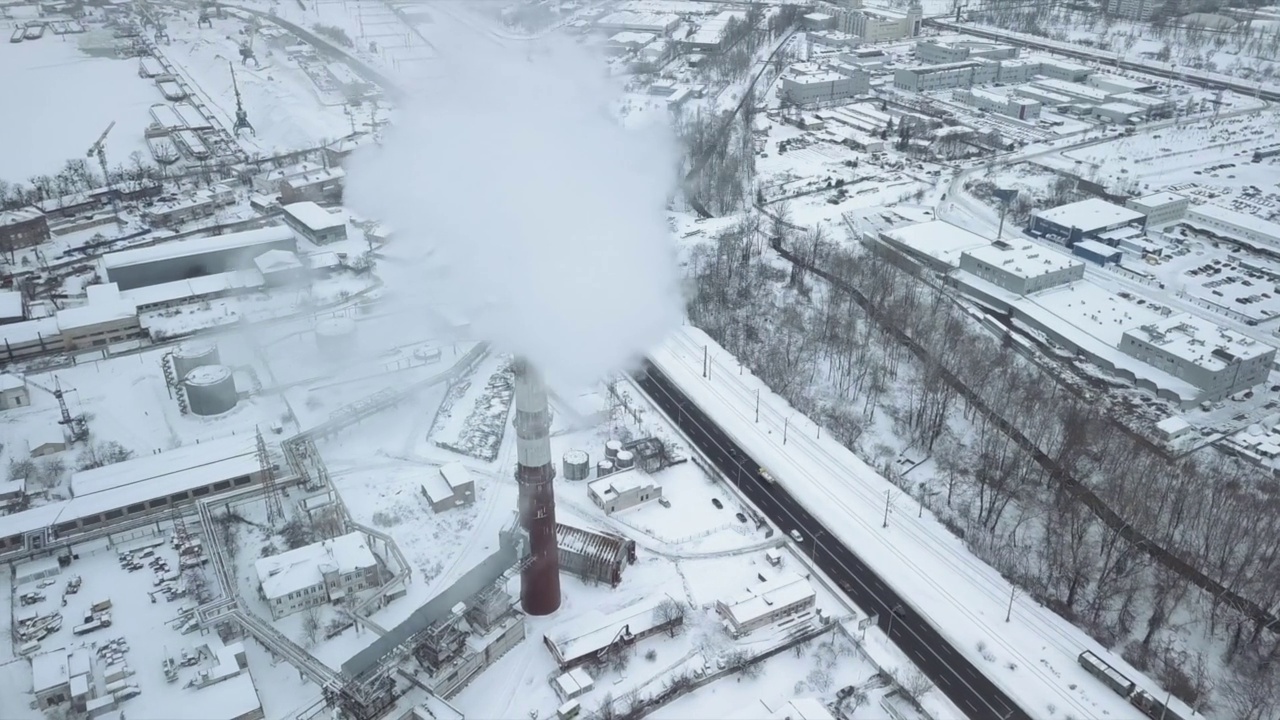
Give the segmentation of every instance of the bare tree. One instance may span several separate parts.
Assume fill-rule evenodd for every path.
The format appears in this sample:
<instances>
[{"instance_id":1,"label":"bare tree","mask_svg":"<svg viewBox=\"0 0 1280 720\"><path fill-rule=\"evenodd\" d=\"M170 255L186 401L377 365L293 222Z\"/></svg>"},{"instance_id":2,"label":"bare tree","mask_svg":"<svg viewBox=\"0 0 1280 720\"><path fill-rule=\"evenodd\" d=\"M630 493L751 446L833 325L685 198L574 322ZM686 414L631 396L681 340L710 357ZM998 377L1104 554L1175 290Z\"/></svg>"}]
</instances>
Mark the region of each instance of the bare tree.
<instances>
[{"instance_id":1,"label":"bare tree","mask_svg":"<svg viewBox=\"0 0 1280 720\"><path fill-rule=\"evenodd\" d=\"M683 624L685 613L685 605L673 599L668 596L655 607L653 612L655 620L661 624L669 624L667 630L670 637L674 637Z\"/></svg>"},{"instance_id":2,"label":"bare tree","mask_svg":"<svg viewBox=\"0 0 1280 720\"><path fill-rule=\"evenodd\" d=\"M931 680L919 669L914 667L899 676L895 676L899 686L905 694L917 702L933 690L934 686Z\"/></svg>"},{"instance_id":3,"label":"bare tree","mask_svg":"<svg viewBox=\"0 0 1280 720\"><path fill-rule=\"evenodd\" d=\"M320 611L317 606L313 605L306 608L303 612L303 616L302 631L308 647L314 646L317 641L322 624Z\"/></svg>"}]
</instances>

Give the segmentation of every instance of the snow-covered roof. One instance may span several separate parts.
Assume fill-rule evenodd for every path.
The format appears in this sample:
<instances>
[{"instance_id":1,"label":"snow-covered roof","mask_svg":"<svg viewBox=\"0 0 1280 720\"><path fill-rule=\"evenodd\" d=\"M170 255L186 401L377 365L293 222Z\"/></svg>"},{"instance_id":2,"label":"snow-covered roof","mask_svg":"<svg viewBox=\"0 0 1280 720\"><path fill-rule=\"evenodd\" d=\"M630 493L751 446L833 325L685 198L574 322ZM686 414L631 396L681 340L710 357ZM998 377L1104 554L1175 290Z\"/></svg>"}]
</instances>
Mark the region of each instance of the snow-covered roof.
<instances>
[{"instance_id":1,"label":"snow-covered roof","mask_svg":"<svg viewBox=\"0 0 1280 720\"><path fill-rule=\"evenodd\" d=\"M452 462L439 467L440 474L451 489L456 490L468 485L474 486L474 480L469 470L459 462Z\"/></svg>"},{"instance_id":2,"label":"snow-covered roof","mask_svg":"<svg viewBox=\"0 0 1280 720\"><path fill-rule=\"evenodd\" d=\"M320 231L345 225L345 218L340 214L331 213L314 202L307 201L283 205L283 211L292 218L313 231Z\"/></svg>"},{"instance_id":3,"label":"snow-covered roof","mask_svg":"<svg viewBox=\"0 0 1280 720\"><path fill-rule=\"evenodd\" d=\"M1235 226L1269 237L1274 241L1280 241L1280 225L1255 216L1242 213L1216 205L1206 203L1192 206L1188 212L1193 216L1199 216Z\"/></svg>"},{"instance_id":4,"label":"snow-covered roof","mask_svg":"<svg viewBox=\"0 0 1280 720\"><path fill-rule=\"evenodd\" d=\"M1169 205L1180 202L1186 201L1187 197L1171 192L1158 192L1129 200L1133 203L1143 208L1153 209Z\"/></svg>"},{"instance_id":5,"label":"snow-covered roof","mask_svg":"<svg viewBox=\"0 0 1280 720\"><path fill-rule=\"evenodd\" d=\"M654 40L656 36L654 33L631 31L621 31L609 38L609 42L620 45L645 45Z\"/></svg>"},{"instance_id":6,"label":"snow-covered roof","mask_svg":"<svg viewBox=\"0 0 1280 720\"><path fill-rule=\"evenodd\" d=\"M588 488L590 493L605 500L613 499L624 494L647 488L653 488L657 485L648 475L632 469L628 469L590 482Z\"/></svg>"},{"instance_id":7,"label":"snow-covered roof","mask_svg":"<svg viewBox=\"0 0 1280 720\"><path fill-rule=\"evenodd\" d=\"M23 308L22 293L11 291L5 292L0 292L0 319L19 318L24 317Z\"/></svg>"},{"instance_id":8,"label":"snow-covered roof","mask_svg":"<svg viewBox=\"0 0 1280 720\"><path fill-rule=\"evenodd\" d=\"M0 391L4 391L17 389L25 387L25 382L21 377L8 373L0 374Z\"/></svg>"},{"instance_id":9,"label":"snow-covered roof","mask_svg":"<svg viewBox=\"0 0 1280 720\"><path fill-rule=\"evenodd\" d=\"M793 572L785 572L778 576L749 586L745 592L732 599L718 602L718 609L734 624L738 626L747 625L780 609L812 599L816 594L811 584L804 578Z\"/></svg>"},{"instance_id":10,"label":"snow-covered roof","mask_svg":"<svg viewBox=\"0 0 1280 720\"><path fill-rule=\"evenodd\" d=\"M1125 331L1141 325L1158 322L1163 316L1147 307L1120 297L1102 287L1089 282L1077 282L1032 294L1018 304L1023 307L1034 305L1047 311L1055 317L1054 326L1060 329L1064 324L1081 330L1113 347L1118 347Z\"/></svg>"},{"instance_id":11,"label":"snow-covered roof","mask_svg":"<svg viewBox=\"0 0 1280 720\"><path fill-rule=\"evenodd\" d=\"M261 287L264 283L262 273L256 270L237 270L136 288L121 292L121 297L139 307L161 304L192 298L199 298L220 293L244 289Z\"/></svg>"},{"instance_id":12,"label":"snow-covered roof","mask_svg":"<svg viewBox=\"0 0 1280 720\"><path fill-rule=\"evenodd\" d=\"M1167 353L1209 371L1216 371L1224 369L1235 360L1247 361L1275 351L1274 347L1226 328L1210 321L1187 313L1182 313L1129 330L1125 334L1155 346Z\"/></svg>"},{"instance_id":13,"label":"snow-covered roof","mask_svg":"<svg viewBox=\"0 0 1280 720\"><path fill-rule=\"evenodd\" d=\"M35 655L31 659L33 692L38 693L55 688L69 681L66 647Z\"/></svg>"},{"instance_id":14,"label":"snow-covered roof","mask_svg":"<svg viewBox=\"0 0 1280 720\"><path fill-rule=\"evenodd\" d=\"M1086 239L1075 242L1074 247L1080 248L1086 251L1105 256L1111 256L1120 252L1117 248L1111 246L1104 243L1089 239Z\"/></svg>"},{"instance_id":15,"label":"snow-covered roof","mask_svg":"<svg viewBox=\"0 0 1280 720\"><path fill-rule=\"evenodd\" d=\"M148 483L177 476L193 477L192 486L196 486L255 473L260 466L253 437L232 437L187 446L157 454L145 456L75 473L71 476L71 489L73 497L80 497L128 485ZM160 489L155 496L169 494Z\"/></svg>"},{"instance_id":16,"label":"snow-covered roof","mask_svg":"<svg viewBox=\"0 0 1280 720\"><path fill-rule=\"evenodd\" d=\"M1069 96L1087 99L1099 103L1105 102L1110 97L1110 93L1079 83L1055 79L1034 80L1031 85Z\"/></svg>"},{"instance_id":17,"label":"snow-covered roof","mask_svg":"<svg viewBox=\"0 0 1280 720\"><path fill-rule=\"evenodd\" d=\"M303 265L296 254L285 250L269 250L254 259L255 266L262 275L279 272L301 269Z\"/></svg>"},{"instance_id":18,"label":"snow-covered roof","mask_svg":"<svg viewBox=\"0 0 1280 720\"><path fill-rule=\"evenodd\" d=\"M639 635L660 625L662 621L657 615L656 608L665 601L672 600L667 593L658 593L613 612L605 613L595 609L586 611L573 619L556 626L545 637L556 649L562 662L570 662L608 647L625 627L632 634Z\"/></svg>"},{"instance_id":19,"label":"snow-covered roof","mask_svg":"<svg viewBox=\"0 0 1280 720\"><path fill-rule=\"evenodd\" d=\"M1181 417L1175 416L1171 416L1162 420L1156 424L1157 429L1169 435L1174 435L1185 431L1191 427L1189 423Z\"/></svg>"},{"instance_id":20,"label":"snow-covered roof","mask_svg":"<svg viewBox=\"0 0 1280 720\"><path fill-rule=\"evenodd\" d=\"M20 209L5 211L0 211L0 225L7 225L30 221L43 216L43 213L37 208L18 208Z\"/></svg>"},{"instance_id":21,"label":"snow-covered roof","mask_svg":"<svg viewBox=\"0 0 1280 720\"><path fill-rule=\"evenodd\" d=\"M164 243L149 247L116 252L105 255L102 260L104 267L111 269L189 256L251 247L264 244L284 242L293 239L293 233L287 226L278 225L224 235Z\"/></svg>"},{"instance_id":22,"label":"snow-covered roof","mask_svg":"<svg viewBox=\"0 0 1280 720\"><path fill-rule=\"evenodd\" d=\"M332 568L342 575L376 566L376 560L363 534L359 532L352 533L302 547L256 561L255 568L264 593L268 599L274 599L323 582L322 568Z\"/></svg>"},{"instance_id":23,"label":"snow-covered roof","mask_svg":"<svg viewBox=\"0 0 1280 720\"><path fill-rule=\"evenodd\" d=\"M940 260L951 266L957 266L961 253L990 245L990 240L965 229L941 220L933 220L890 230L882 233L888 240L917 253Z\"/></svg>"},{"instance_id":24,"label":"snow-covered roof","mask_svg":"<svg viewBox=\"0 0 1280 720\"><path fill-rule=\"evenodd\" d=\"M1081 265L1081 261L1063 253L1041 246L1030 243L1020 243L1012 246L999 247L992 244L966 251L963 254L1010 275L1024 279L1032 279Z\"/></svg>"},{"instance_id":25,"label":"snow-covered roof","mask_svg":"<svg viewBox=\"0 0 1280 720\"><path fill-rule=\"evenodd\" d=\"M1096 110L1103 110L1118 114L1131 115L1137 115L1146 112L1146 108L1127 103L1119 102L1110 102L1097 106Z\"/></svg>"},{"instance_id":26,"label":"snow-covered roof","mask_svg":"<svg viewBox=\"0 0 1280 720\"><path fill-rule=\"evenodd\" d=\"M88 303L83 306L59 311L56 315L57 326L62 331L74 330L136 317L136 306L123 297L115 283L110 283L86 287Z\"/></svg>"},{"instance_id":27,"label":"snow-covered roof","mask_svg":"<svg viewBox=\"0 0 1280 720\"><path fill-rule=\"evenodd\" d=\"M16 479L0 482L0 496L6 495L19 494L24 493L26 482L25 478L18 478Z\"/></svg>"},{"instance_id":28,"label":"snow-covered roof","mask_svg":"<svg viewBox=\"0 0 1280 720\"><path fill-rule=\"evenodd\" d=\"M262 174L256 177L277 181L316 171L322 170L323 166L318 163L305 161L296 164L272 170Z\"/></svg>"},{"instance_id":29,"label":"snow-covered roof","mask_svg":"<svg viewBox=\"0 0 1280 720\"><path fill-rule=\"evenodd\" d=\"M1039 211L1035 215L1040 218L1067 228L1077 228L1087 233L1143 220L1144 214L1135 210L1127 208L1096 198L1088 199Z\"/></svg>"},{"instance_id":30,"label":"snow-covered roof","mask_svg":"<svg viewBox=\"0 0 1280 720\"><path fill-rule=\"evenodd\" d=\"M52 446L62 446L65 450L66 442L66 435L62 424L50 422L34 423L24 429L29 453Z\"/></svg>"},{"instance_id":31,"label":"snow-covered roof","mask_svg":"<svg viewBox=\"0 0 1280 720\"><path fill-rule=\"evenodd\" d=\"M820 700L813 698L796 698L782 701L761 699L728 714L728 720L836 720Z\"/></svg>"}]
</instances>

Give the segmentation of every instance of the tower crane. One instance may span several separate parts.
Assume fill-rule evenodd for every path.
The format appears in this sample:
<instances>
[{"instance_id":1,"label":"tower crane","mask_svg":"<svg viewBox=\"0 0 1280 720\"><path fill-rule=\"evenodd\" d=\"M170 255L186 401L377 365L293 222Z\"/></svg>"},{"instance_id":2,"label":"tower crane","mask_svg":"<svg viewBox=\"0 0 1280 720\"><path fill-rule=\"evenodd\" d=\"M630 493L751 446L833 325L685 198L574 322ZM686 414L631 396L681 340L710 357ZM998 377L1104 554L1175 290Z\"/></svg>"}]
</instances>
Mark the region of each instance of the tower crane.
<instances>
[{"instance_id":1,"label":"tower crane","mask_svg":"<svg viewBox=\"0 0 1280 720\"><path fill-rule=\"evenodd\" d=\"M113 128L116 122L112 121L102 133L95 143L86 151L86 157L96 157L100 166L103 176L104 184L109 190L110 186L108 173L108 169L105 151L105 141L108 135Z\"/></svg>"}]
</instances>

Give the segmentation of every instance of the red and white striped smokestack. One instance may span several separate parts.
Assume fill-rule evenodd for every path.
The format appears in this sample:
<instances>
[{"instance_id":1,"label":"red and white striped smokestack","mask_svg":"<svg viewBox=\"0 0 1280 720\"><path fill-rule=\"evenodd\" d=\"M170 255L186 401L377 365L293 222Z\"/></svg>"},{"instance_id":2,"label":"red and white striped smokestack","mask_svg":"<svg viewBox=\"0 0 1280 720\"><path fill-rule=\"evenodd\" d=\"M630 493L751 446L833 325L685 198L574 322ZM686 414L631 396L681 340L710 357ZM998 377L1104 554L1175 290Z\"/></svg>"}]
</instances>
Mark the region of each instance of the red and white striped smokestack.
<instances>
[{"instance_id":1,"label":"red and white striped smokestack","mask_svg":"<svg viewBox=\"0 0 1280 720\"><path fill-rule=\"evenodd\" d=\"M531 615L546 615L557 611L561 602L553 482L555 473L549 441L551 418L545 386L538 372L523 358L517 358L514 363L515 379L515 418L513 422L517 437L518 464L516 474L519 487L519 516L530 542L530 560L521 573L521 601L524 612Z\"/></svg>"}]
</instances>

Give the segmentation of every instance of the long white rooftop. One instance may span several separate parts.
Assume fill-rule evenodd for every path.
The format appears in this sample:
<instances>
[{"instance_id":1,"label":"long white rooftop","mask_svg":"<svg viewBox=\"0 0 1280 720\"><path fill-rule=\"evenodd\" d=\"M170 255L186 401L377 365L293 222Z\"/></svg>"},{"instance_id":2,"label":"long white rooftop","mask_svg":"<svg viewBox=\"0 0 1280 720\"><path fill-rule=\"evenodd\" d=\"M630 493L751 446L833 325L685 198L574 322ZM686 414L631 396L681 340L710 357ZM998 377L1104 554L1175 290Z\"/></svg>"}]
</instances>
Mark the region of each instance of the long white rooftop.
<instances>
[{"instance_id":1,"label":"long white rooftop","mask_svg":"<svg viewBox=\"0 0 1280 720\"><path fill-rule=\"evenodd\" d=\"M734 598L721 603L724 611L736 625L744 625L764 617L777 610L815 597L815 592L808 580L795 573L788 572L748 587L746 591Z\"/></svg>"},{"instance_id":2,"label":"long white rooftop","mask_svg":"<svg viewBox=\"0 0 1280 720\"><path fill-rule=\"evenodd\" d=\"M1037 212L1036 216L1065 227L1078 228L1085 232L1089 232L1117 225L1139 221L1146 216L1143 213L1096 198L1091 198Z\"/></svg>"},{"instance_id":3,"label":"long white rooftop","mask_svg":"<svg viewBox=\"0 0 1280 720\"><path fill-rule=\"evenodd\" d=\"M1210 371L1222 370L1235 360L1250 360L1274 351L1274 347L1188 313L1182 313L1129 330L1128 334L1157 346L1163 351Z\"/></svg>"},{"instance_id":4,"label":"long white rooftop","mask_svg":"<svg viewBox=\"0 0 1280 720\"><path fill-rule=\"evenodd\" d=\"M294 238L293 232L286 226L278 225L224 235L164 243L150 247L119 251L105 255L102 260L104 267L109 269L189 256L252 247L258 245L287 241Z\"/></svg>"},{"instance_id":5,"label":"long white rooftop","mask_svg":"<svg viewBox=\"0 0 1280 720\"><path fill-rule=\"evenodd\" d=\"M1080 260L1060 252L1036 244L1020 242L1016 245L1007 245L1003 247L992 244L966 251L962 253L1012 275L1026 280L1057 272L1082 264Z\"/></svg>"},{"instance_id":6,"label":"long white rooftop","mask_svg":"<svg viewBox=\"0 0 1280 720\"><path fill-rule=\"evenodd\" d=\"M81 497L127 485L146 483L179 475L209 478L208 482L251 474L258 471L260 465L256 453L254 437L231 437L187 446L154 455L145 456L74 473L71 478L71 489L73 497Z\"/></svg>"},{"instance_id":7,"label":"long white rooftop","mask_svg":"<svg viewBox=\"0 0 1280 720\"><path fill-rule=\"evenodd\" d=\"M953 266L958 266L960 255L967 251L979 249L991 245L990 240L963 228L941 220L934 220L889 230L882 233L886 238L917 253L931 257Z\"/></svg>"},{"instance_id":8,"label":"long white rooftop","mask_svg":"<svg viewBox=\"0 0 1280 720\"><path fill-rule=\"evenodd\" d=\"M304 546L276 555L260 559L255 562L255 568L264 593L268 599L286 596L290 593L322 583L324 570L334 570L342 575L375 566L377 562L362 532L353 532L345 535Z\"/></svg>"}]
</instances>

